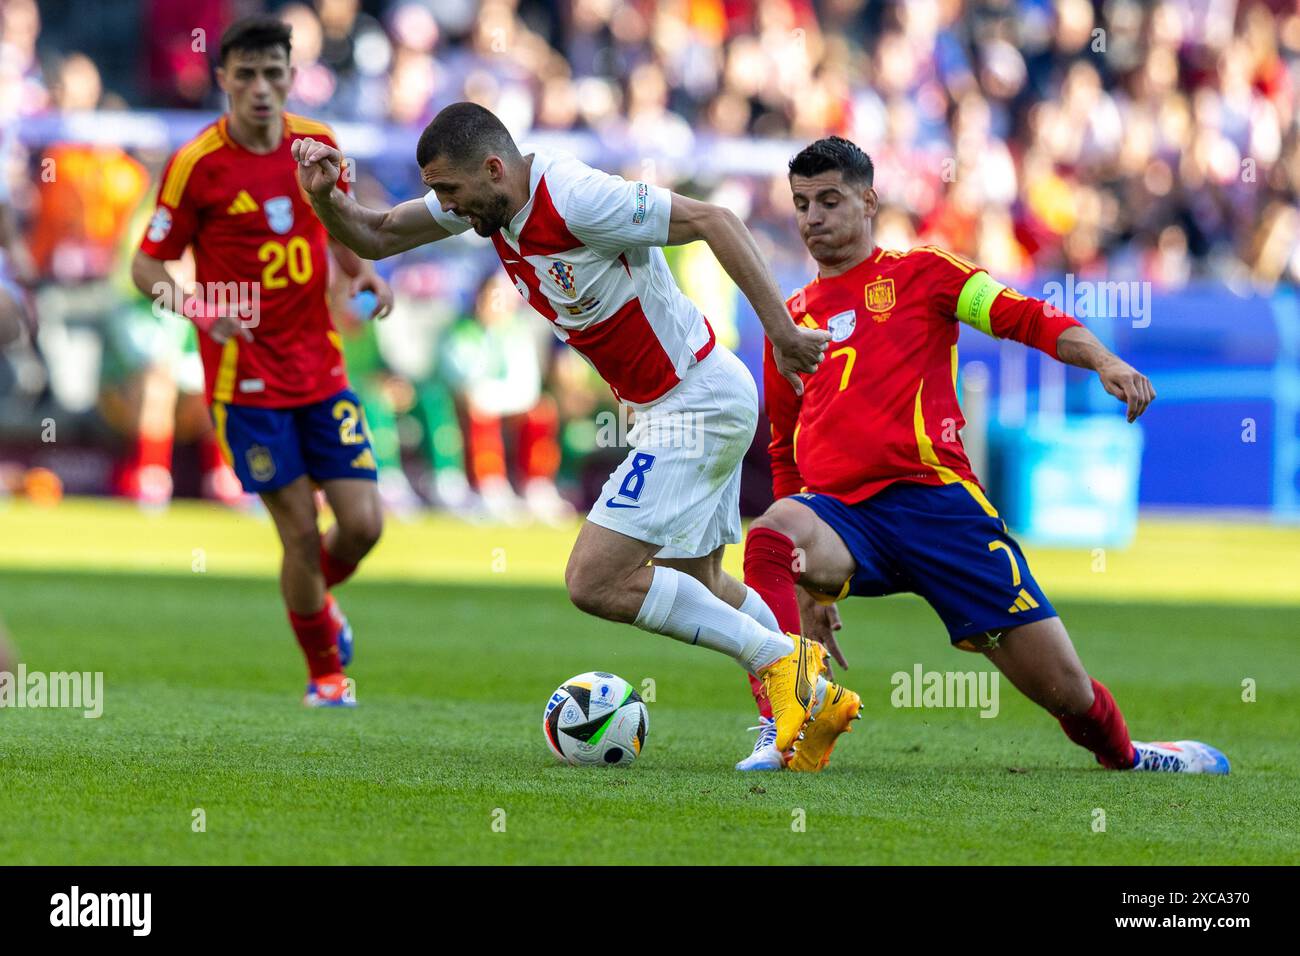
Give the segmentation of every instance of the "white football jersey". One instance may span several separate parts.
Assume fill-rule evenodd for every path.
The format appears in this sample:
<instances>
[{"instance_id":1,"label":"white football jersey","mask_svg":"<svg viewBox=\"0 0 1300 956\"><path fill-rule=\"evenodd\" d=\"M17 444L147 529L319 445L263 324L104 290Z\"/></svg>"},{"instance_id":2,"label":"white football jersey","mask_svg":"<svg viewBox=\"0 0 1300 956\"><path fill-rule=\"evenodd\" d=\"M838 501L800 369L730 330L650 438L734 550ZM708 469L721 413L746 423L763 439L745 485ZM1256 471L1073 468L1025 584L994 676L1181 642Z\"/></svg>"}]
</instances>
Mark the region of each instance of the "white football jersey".
<instances>
[{"instance_id":1,"label":"white football jersey","mask_svg":"<svg viewBox=\"0 0 1300 956\"><path fill-rule=\"evenodd\" d=\"M601 172L564 153L535 148L531 171L529 200L508 225L490 237L505 268L526 301L550 322L555 335L578 350L607 382L619 400L635 407L653 404L680 382L687 370L707 356L715 345L715 334L706 319L678 287L660 248L667 242L672 196L667 189ZM471 229L469 222L443 210L432 190L424 199L435 220L452 234Z\"/></svg>"}]
</instances>

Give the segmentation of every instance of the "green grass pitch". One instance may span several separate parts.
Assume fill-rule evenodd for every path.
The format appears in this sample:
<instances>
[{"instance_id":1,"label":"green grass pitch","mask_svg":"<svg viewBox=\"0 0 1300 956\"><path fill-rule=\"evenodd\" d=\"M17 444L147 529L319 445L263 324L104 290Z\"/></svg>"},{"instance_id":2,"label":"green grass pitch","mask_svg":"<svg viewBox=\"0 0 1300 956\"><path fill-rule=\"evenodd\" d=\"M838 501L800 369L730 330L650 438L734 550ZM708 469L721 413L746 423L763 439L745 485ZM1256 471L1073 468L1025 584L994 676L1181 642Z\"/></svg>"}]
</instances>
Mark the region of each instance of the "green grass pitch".
<instances>
[{"instance_id":1,"label":"green grass pitch","mask_svg":"<svg viewBox=\"0 0 1300 956\"><path fill-rule=\"evenodd\" d=\"M933 612L911 597L844 602L847 683L864 695L864 715L822 775L738 774L730 768L751 746L752 705L740 670L717 655L580 615L554 585L358 579L339 591L359 638L353 674L361 706L355 712L309 711L299 706L304 674L271 577L0 567L0 610L29 670L104 671L106 709L99 720L53 709L0 709L0 864L777 863L1003 864L1300 863L1299 671L1295 607L1056 602L1091 672L1111 687L1138 739L1201 737L1221 747L1234 762L1228 779L1103 772L1045 715L1002 682L999 716L982 720L975 710L895 709L889 704L894 671L989 669L983 657L952 651ZM556 763L543 742L540 714L558 682L588 669L609 669L639 686L654 680L645 754L629 769L577 769ZM1245 678L1257 681L1257 700L1241 700ZM269 546L265 530L249 546Z\"/></svg>"}]
</instances>

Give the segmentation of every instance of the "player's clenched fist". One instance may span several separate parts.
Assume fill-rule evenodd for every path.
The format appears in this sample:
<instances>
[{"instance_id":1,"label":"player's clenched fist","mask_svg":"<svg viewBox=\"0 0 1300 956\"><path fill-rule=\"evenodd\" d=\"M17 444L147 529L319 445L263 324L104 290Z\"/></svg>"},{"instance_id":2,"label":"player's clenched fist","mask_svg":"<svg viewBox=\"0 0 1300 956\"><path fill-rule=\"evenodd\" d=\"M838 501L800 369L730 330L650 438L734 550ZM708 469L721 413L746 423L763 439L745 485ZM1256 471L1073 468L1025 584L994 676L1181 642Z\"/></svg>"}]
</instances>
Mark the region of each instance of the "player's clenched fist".
<instances>
[{"instance_id":1,"label":"player's clenched fist","mask_svg":"<svg viewBox=\"0 0 1300 956\"><path fill-rule=\"evenodd\" d=\"M219 344L224 344L232 337L237 337L248 342L253 341L253 335L238 317L226 315L215 318L205 330L212 339Z\"/></svg>"},{"instance_id":2,"label":"player's clenched fist","mask_svg":"<svg viewBox=\"0 0 1300 956\"><path fill-rule=\"evenodd\" d=\"M810 329L798 326L791 326L791 335L773 343L773 355L778 369L795 390L796 394L802 395L803 387L798 375L815 372L822 361L830 338L829 332L821 329Z\"/></svg>"},{"instance_id":3,"label":"player's clenched fist","mask_svg":"<svg viewBox=\"0 0 1300 956\"><path fill-rule=\"evenodd\" d=\"M303 188L311 195L321 198L327 197L338 181L343 161L341 151L311 138L303 138L293 142L291 146L291 154L298 163L298 177Z\"/></svg>"},{"instance_id":4,"label":"player's clenched fist","mask_svg":"<svg viewBox=\"0 0 1300 956\"><path fill-rule=\"evenodd\" d=\"M211 308L198 297L192 297L184 305L184 314L191 319L199 330L218 344L223 345L234 336L248 342L253 342L253 335L236 307L236 314L226 313L223 307Z\"/></svg>"}]
</instances>

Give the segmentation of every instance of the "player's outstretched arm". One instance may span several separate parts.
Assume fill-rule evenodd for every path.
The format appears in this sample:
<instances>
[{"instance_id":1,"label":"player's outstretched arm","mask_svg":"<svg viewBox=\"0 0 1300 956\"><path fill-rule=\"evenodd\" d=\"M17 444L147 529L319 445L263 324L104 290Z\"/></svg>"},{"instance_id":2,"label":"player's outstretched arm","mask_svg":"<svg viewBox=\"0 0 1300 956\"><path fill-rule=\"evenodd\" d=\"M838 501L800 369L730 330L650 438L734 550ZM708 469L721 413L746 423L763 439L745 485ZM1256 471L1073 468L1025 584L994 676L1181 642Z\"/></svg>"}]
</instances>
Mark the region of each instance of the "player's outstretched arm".
<instances>
[{"instance_id":1,"label":"player's outstretched arm","mask_svg":"<svg viewBox=\"0 0 1300 956\"><path fill-rule=\"evenodd\" d=\"M387 210L375 210L362 206L336 186L344 160L339 150L310 138L303 138L292 143L291 152L298 165L299 180L317 215L333 237L365 259L378 260L448 237L451 233L439 226L422 199L409 200Z\"/></svg>"},{"instance_id":2,"label":"player's outstretched arm","mask_svg":"<svg viewBox=\"0 0 1300 956\"><path fill-rule=\"evenodd\" d=\"M1110 352L1086 327L1043 300L1015 292L996 280L974 263L932 246L925 246L913 251L927 257L927 275L942 310L983 333L1000 338L1010 338L1040 350L1064 363L1096 371L1106 391L1127 404L1127 421L1134 422L1157 396L1148 378Z\"/></svg>"},{"instance_id":3,"label":"player's outstretched arm","mask_svg":"<svg viewBox=\"0 0 1300 956\"><path fill-rule=\"evenodd\" d=\"M1156 391L1147 377L1111 352L1085 326L1077 325L1061 331L1056 344L1058 358L1067 364L1095 371L1107 392L1127 404L1127 421L1133 422L1142 414L1156 397Z\"/></svg>"},{"instance_id":4,"label":"player's outstretched arm","mask_svg":"<svg viewBox=\"0 0 1300 956\"><path fill-rule=\"evenodd\" d=\"M798 374L815 372L823 358L829 337L829 332L799 327L791 322L775 280L751 234L739 217L726 208L692 199L673 193L668 238L669 246L703 239L724 269L753 306L774 349L777 368L799 396L803 393L803 386Z\"/></svg>"}]
</instances>

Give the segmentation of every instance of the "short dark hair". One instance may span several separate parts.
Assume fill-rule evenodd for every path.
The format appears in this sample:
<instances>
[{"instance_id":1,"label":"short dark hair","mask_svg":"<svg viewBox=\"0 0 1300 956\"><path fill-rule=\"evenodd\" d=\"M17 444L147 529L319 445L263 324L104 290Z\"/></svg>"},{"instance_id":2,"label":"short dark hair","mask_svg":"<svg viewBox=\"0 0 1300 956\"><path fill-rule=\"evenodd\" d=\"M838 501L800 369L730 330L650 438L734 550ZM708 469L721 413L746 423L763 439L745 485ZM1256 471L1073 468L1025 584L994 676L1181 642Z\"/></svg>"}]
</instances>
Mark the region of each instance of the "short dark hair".
<instances>
[{"instance_id":1,"label":"short dark hair","mask_svg":"<svg viewBox=\"0 0 1300 956\"><path fill-rule=\"evenodd\" d=\"M440 156L445 156L458 168L468 167L495 153L511 159L520 157L519 151L509 132L499 118L486 108L472 102L458 102L443 108L425 128L417 144L416 161L421 168Z\"/></svg>"},{"instance_id":2,"label":"short dark hair","mask_svg":"<svg viewBox=\"0 0 1300 956\"><path fill-rule=\"evenodd\" d=\"M837 169L846 183L867 186L874 185L874 166L870 157L854 143L847 139L837 136L830 136L818 140L807 146L790 160L788 168L790 176L797 175L809 177Z\"/></svg>"},{"instance_id":3,"label":"short dark hair","mask_svg":"<svg viewBox=\"0 0 1300 956\"><path fill-rule=\"evenodd\" d=\"M228 55L231 51L258 52L279 47L285 51L286 59L291 55L291 29L289 25L275 16L265 15L258 15L242 19L234 23L223 33L220 44L219 63L224 66Z\"/></svg>"}]
</instances>

